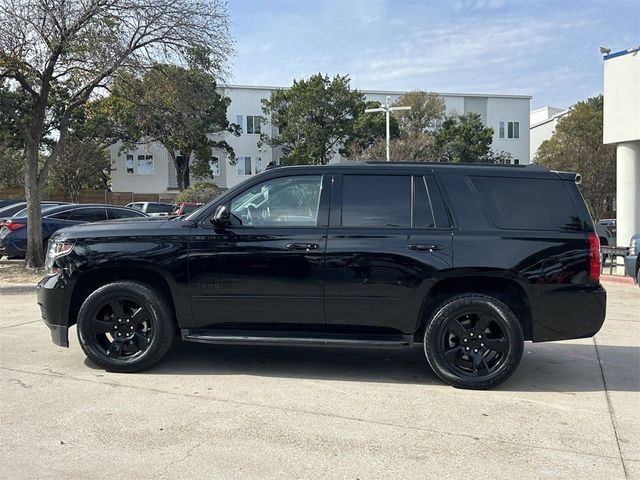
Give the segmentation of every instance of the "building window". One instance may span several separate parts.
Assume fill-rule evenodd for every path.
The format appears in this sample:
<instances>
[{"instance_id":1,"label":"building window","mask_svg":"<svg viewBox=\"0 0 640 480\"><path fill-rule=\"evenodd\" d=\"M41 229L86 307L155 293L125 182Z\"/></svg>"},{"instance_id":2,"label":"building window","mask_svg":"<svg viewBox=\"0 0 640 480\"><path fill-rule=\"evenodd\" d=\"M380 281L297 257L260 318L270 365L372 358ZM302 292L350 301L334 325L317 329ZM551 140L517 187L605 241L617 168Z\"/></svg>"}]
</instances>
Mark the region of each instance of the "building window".
<instances>
[{"instance_id":1,"label":"building window","mask_svg":"<svg viewBox=\"0 0 640 480\"><path fill-rule=\"evenodd\" d=\"M126 174L129 175L133 175L134 173L134 155L130 154L126 155Z\"/></svg>"},{"instance_id":2,"label":"building window","mask_svg":"<svg viewBox=\"0 0 640 480\"><path fill-rule=\"evenodd\" d=\"M261 157L256 157L255 159L254 170L255 174L257 174L261 172L263 168L262 164L262 160Z\"/></svg>"},{"instance_id":3,"label":"building window","mask_svg":"<svg viewBox=\"0 0 640 480\"><path fill-rule=\"evenodd\" d=\"M253 116L247 115L247 134L261 134L261 129L262 117L258 116Z\"/></svg>"},{"instance_id":4,"label":"building window","mask_svg":"<svg viewBox=\"0 0 640 480\"><path fill-rule=\"evenodd\" d=\"M251 157L238 157L237 160L237 171L238 175L244 176L245 175L251 175Z\"/></svg>"},{"instance_id":5,"label":"building window","mask_svg":"<svg viewBox=\"0 0 640 480\"><path fill-rule=\"evenodd\" d=\"M217 157L212 157L210 160L209 164L212 175L213 176L218 176L220 175L220 171L219 158Z\"/></svg>"},{"instance_id":6,"label":"building window","mask_svg":"<svg viewBox=\"0 0 640 480\"><path fill-rule=\"evenodd\" d=\"M515 165L519 165L520 161L519 163L519 159L514 159L513 162Z\"/></svg>"},{"instance_id":7,"label":"building window","mask_svg":"<svg viewBox=\"0 0 640 480\"><path fill-rule=\"evenodd\" d=\"M500 123L499 121L499 138L505 138L505 122L501 121Z\"/></svg>"},{"instance_id":8,"label":"building window","mask_svg":"<svg viewBox=\"0 0 640 480\"><path fill-rule=\"evenodd\" d=\"M519 122L508 122L508 138L519 138Z\"/></svg>"},{"instance_id":9,"label":"building window","mask_svg":"<svg viewBox=\"0 0 640 480\"><path fill-rule=\"evenodd\" d=\"M241 133L242 134L244 129L243 120L243 116L241 115L237 115L236 118L236 123L239 127L239 133Z\"/></svg>"},{"instance_id":10,"label":"building window","mask_svg":"<svg viewBox=\"0 0 640 480\"><path fill-rule=\"evenodd\" d=\"M154 175L154 164L153 155L138 155L137 160L137 175Z\"/></svg>"}]
</instances>

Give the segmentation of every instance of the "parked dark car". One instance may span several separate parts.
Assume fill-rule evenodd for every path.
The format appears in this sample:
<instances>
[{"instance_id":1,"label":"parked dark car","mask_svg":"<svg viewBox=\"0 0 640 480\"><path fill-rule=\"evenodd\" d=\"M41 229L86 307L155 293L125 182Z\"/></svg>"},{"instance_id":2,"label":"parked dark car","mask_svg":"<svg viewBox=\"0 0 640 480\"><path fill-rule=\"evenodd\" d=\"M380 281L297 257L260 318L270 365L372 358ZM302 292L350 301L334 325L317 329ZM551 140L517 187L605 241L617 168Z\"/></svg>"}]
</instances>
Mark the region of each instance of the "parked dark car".
<instances>
[{"instance_id":1,"label":"parked dark car","mask_svg":"<svg viewBox=\"0 0 640 480\"><path fill-rule=\"evenodd\" d=\"M38 284L38 302L55 344L68 347L68 327L77 323L78 341L91 362L110 371L131 372L151 367L167 353L178 329L184 341L218 344L408 347L418 344L424 348L427 361L440 378L459 388L491 388L511 376L522 358L524 340L540 342L593 336L603 325L607 295L599 282L600 264L598 236L576 183L577 174L551 172L540 166L361 163L274 168L253 177L183 219L88 224L61 230L52 237L47 261L49 275Z\"/></svg>"},{"instance_id":2,"label":"parked dark car","mask_svg":"<svg viewBox=\"0 0 640 480\"><path fill-rule=\"evenodd\" d=\"M633 278L636 284L640 285L640 232L631 237L628 255L624 258L625 268L625 274Z\"/></svg>"},{"instance_id":3,"label":"parked dark car","mask_svg":"<svg viewBox=\"0 0 640 480\"><path fill-rule=\"evenodd\" d=\"M115 219L136 218L147 217L147 215L139 211L120 206L99 204L64 204L66 205L48 206L42 208L42 222L43 240L45 247L50 236L59 229L80 223L102 221ZM0 256L5 255L12 258L22 258L26 255L27 243L27 219L25 211L24 216L8 218L0 227Z\"/></svg>"},{"instance_id":4,"label":"parked dark car","mask_svg":"<svg viewBox=\"0 0 640 480\"><path fill-rule=\"evenodd\" d=\"M9 206L16 203L23 202L26 200L23 198L19 198L17 199L4 199L0 200L0 209L5 208L3 207Z\"/></svg>"},{"instance_id":5,"label":"parked dark car","mask_svg":"<svg viewBox=\"0 0 640 480\"><path fill-rule=\"evenodd\" d=\"M175 204L171 216L180 216L187 215L193 213L197 209L204 205L203 203L193 202L182 202Z\"/></svg>"},{"instance_id":6,"label":"parked dark car","mask_svg":"<svg viewBox=\"0 0 640 480\"><path fill-rule=\"evenodd\" d=\"M15 216L15 214L27 208L27 202L16 202L2 208L0 208L0 220L9 218ZM40 203L42 207L48 206L63 205L71 205L67 202L44 201Z\"/></svg>"}]
</instances>

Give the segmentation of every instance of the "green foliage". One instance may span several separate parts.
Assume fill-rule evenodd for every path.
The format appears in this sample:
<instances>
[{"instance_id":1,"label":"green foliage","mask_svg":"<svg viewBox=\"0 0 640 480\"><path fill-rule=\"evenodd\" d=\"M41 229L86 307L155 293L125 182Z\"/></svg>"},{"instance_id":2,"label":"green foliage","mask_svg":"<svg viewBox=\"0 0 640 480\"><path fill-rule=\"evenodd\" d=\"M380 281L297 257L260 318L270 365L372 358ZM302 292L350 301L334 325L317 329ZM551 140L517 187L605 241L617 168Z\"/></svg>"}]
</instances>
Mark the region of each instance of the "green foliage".
<instances>
[{"instance_id":1,"label":"green foliage","mask_svg":"<svg viewBox=\"0 0 640 480\"><path fill-rule=\"evenodd\" d=\"M351 156L357 156L370 146L382 140L386 142L386 115L382 112L378 113L361 113L354 121L352 134L347 140L344 146L344 150ZM398 121L394 116L390 116L390 137L393 139L400 137L400 130L398 125ZM365 109L374 108L379 108L381 104L376 101L370 101L365 104Z\"/></svg>"},{"instance_id":2,"label":"green foliage","mask_svg":"<svg viewBox=\"0 0 640 480\"><path fill-rule=\"evenodd\" d=\"M185 202L190 202L207 203L221 194L222 190L215 184L206 182L198 182L190 186L181 192L176 197L176 203Z\"/></svg>"},{"instance_id":3,"label":"green foliage","mask_svg":"<svg viewBox=\"0 0 640 480\"><path fill-rule=\"evenodd\" d=\"M394 106L410 106L412 110L406 111L397 111L392 114L398 121L400 129L404 135L412 135L434 130L438 122L444 118L445 114L445 101L436 93L421 91L412 91L401 96L394 102Z\"/></svg>"},{"instance_id":4,"label":"green foliage","mask_svg":"<svg viewBox=\"0 0 640 480\"><path fill-rule=\"evenodd\" d=\"M237 126L228 123L226 112L231 100L218 94L216 80L210 75L201 71L170 65L158 65L146 73L142 79L130 78L119 82L108 102L112 117L119 128L125 149L139 142L158 141L167 149L176 166L178 185L181 190L188 186L190 168L193 161L196 165L196 169L200 176L211 176L208 163L212 155L212 149L221 150L234 162L235 158L233 150L226 141L213 139L211 135L227 131L238 135Z\"/></svg>"},{"instance_id":5,"label":"green foliage","mask_svg":"<svg viewBox=\"0 0 640 480\"><path fill-rule=\"evenodd\" d=\"M580 189L594 219L604 218L611 215L613 210L613 203L616 193L615 145L604 145L602 140L603 136L603 97L601 95L577 103L571 107L570 112L558 122L554 133L550 139L542 143L538 150L534 161L553 170L577 172L583 177Z\"/></svg>"},{"instance_id":6,"label":"green foliage","mask_svg":"<svg viewBox=\"0 0 640 480\"><path fill-rule=\"evenodd\" d=\"M327 75L315 74L307 80L296 80L291 89L275 91L270 98L262 101L263 111L273 127L277 128L278 134L272 137L263 132L260 140L274 147L281 147L284 154L282 164L325 164L349 142L354 133L354 123L359 116L364 114L365 103L364 96L361 92L351 89L349 77L337 75L331 80Z\"/></svg>"},{"instance_id":7,"label":"green foliage","mask_svg":"<svg viewBox=\"0 0 640 480\"><path fill-rule=\"evenodd\" d=\"M473 113L468 113L461 116L448 117L442 124L436 136L436 145L441 161L454 162L481 162L488 163L492 161L489 155L492 143L493 129L484 125L479 114Z\"/></svg>"},{"instance_id":8,"label":"green foliage","mask_svg":"<svg viewBox=\"0 0 640 480\"><path fill-rule=\"evenodd\" d=\"M391 140L390 145L390 161L437 161L434 155L435 147L435 138L433 134L429 132L422 132L408 135L401 135L397 138ZM377 141L359 152L356 152L351 158L355 160L386 160L386 141L384 138Z\"/></svg>"},{"instance_id":9,"label":"green foliage","mask_svg":"<svg viewBox=\"0 0 640 480\"><path fill-rule=\"evenodd\" d=\"M490 150L488 154L485 157L486 163L505 164L513 164L513 157L510 152L499 150L501 151Z\"/></svg>"}]
</instances>

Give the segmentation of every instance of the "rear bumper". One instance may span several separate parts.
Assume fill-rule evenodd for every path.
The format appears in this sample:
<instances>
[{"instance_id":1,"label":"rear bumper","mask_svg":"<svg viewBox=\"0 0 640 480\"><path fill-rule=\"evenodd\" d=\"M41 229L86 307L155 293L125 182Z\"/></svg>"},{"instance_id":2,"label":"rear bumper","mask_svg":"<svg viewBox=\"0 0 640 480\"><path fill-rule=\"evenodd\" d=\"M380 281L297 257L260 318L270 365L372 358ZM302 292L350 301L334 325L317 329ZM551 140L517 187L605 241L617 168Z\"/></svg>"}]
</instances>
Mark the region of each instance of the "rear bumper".
<instances>
[{"instance_id":1,"label":"rear bumper","mask_svg":"<svg viewBox=\"0 0 640 480\"><path fill-rule=\"evenodd\" d=\"M595 335L603 325L606 314L606 291L599 283L598 285L574 287L570 286L550 292L546 292L538 298L539 304L534 310L533 341L538 342L564 340L591 337Z\"/></svg>"},{"instance_id":2,"label":"rear bumper","mask_svg":"<svg viewBox=\"0 0 640 480\"><path fill-rule=\"evenodd\" d=\"M52 341L56 345L64 347L68 347L69 310L71 289L67 283L60 280L59 275L42 278L37 287L37 302L40 308L43 322L50 329Z\"/></svg>"}]
</instances>

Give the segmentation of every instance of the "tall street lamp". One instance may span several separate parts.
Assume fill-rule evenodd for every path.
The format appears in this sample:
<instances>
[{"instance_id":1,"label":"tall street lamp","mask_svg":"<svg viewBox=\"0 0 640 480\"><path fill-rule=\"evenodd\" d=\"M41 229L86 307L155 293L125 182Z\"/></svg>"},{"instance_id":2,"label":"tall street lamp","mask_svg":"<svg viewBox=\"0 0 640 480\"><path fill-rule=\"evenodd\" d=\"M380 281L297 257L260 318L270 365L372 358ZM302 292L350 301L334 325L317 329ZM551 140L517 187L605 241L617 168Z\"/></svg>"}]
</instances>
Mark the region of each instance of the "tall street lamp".
<instances>
[{"instance_id":1,"label":"tall street lamp","mask_svg":"<svg viewBox=\"0 0 640 480\"><path fill-rule=\"evenodd\" d=\"M381 112L385 112L386 116L386 161L390 161L390 112L395 111L402 111L411 110L411 106L392 107L390 103L390 96L386 96L385 104L378 108L369 109L365 109L365 113Z\"/></svg>"}]
</instances>

